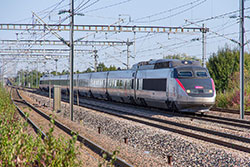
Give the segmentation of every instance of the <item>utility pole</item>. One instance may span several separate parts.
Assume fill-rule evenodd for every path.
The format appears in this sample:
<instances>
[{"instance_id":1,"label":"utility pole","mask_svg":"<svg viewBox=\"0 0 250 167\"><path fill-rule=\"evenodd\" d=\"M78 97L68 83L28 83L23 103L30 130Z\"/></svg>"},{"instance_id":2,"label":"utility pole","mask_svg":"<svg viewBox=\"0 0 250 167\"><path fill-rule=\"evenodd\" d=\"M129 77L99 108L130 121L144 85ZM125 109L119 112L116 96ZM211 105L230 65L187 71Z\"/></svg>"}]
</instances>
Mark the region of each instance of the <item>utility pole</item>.
<instances>
[{"instance_id":1,"label":"utility pole","mask_svg":"<svg viewBox=\"0 0 250 167\"><path fill-rule=\"evenodd\" d=\"M51 107L51 82L50 73L48 69L49 81L49 107Z\"/></svg>"},{"instance_id":2,"label":"utility pole","mask_svg":"<svg viewBox=\"0 0 250 167\"><path fill-rule=\"evenodd\" d=\"M136 32L134 32L134 43L133 41L134 47L133 45L134 49L134 59L136 56Z\"/></svg>"},{"instance_id":3,"label":"utility pole","mask_svg":"<svg viewBox=\"0 0 250 167\"><path fill-rule=\"evenodd\" d=\"M240 0L239 2L240 10L239 8L240 14L240 22L239 33L240 31L239 37L240 53L240 118L243 119L244 119L244 0Z\"/></svg>"},{"instance_id":4,"label":"utility pole","mask_svg":"<svg viewBox=\"0 0 250 167\"><path fill-rule=\"evenodd\" d=\"M207 31L204 24L202 24L202 29L203 27L202 32L202 66L205 67L206 67L206 33Z\"/></svg>"},{"instance_id":5,"label":"utility pole","mask_svg":"<svg viewBox=\"0 0 250 167\"><path fill-rule=\"evenodd\" d=\"M4 87L4 65L5 61L4 63L4 58L2 58L2 87Z\"/></svg>"},{"instance_id":6,"label":"utility pole","mask_svg":"<svg viewBox=\"0 0 250 167\"><path fill-rule=\"evenodd\" d=\"M56 65L56 76L57 74L57 63L58 59L55 59Z\"/></svg>"},{"instance_id":7,"label":"utility pole","mask_svg":"<svg viewBox=\"0 0 250 167\"><path fill-rule=\"evenodd\" d=\"M74 99L73 82L73 74L74 70L73 72L74 58L74 37L73 39L74 31L74 0L71 0L71 4L70 17L71 18L70 21L70 117L72 122L73 120L73 109Z\"/></svg>"},{"instance_id":8,"label":"utility pole","mask_svg":"<svg viewBox=\"0 0 250 167\"><path fill-rule=\"evenodd\" d=\"M31 87L32 89L34 82L33 84L34 79L33 72L33 62L31 62L31 69L32 67L31 72Z\"/></svg>"},{"instance_id":9,"label":"utility pole","mask_svg":"<svg viewBox=\"0 0 250 167\"><path fill-rule=\"evenodd\" d=\"M98 62L97 61L98 55L97 54L97 50L92 51L94 52L94 62L95 60L94 65L94 71L97 72L97 66Z\"/></svg>"},{"instance_id":10,"label":"utility pole","mask_svg":"<svg viewBox=\"0 0 250 167\"><path fill-rule=\"evenodd\" d=\"M21 78L22 76L21 81L21 87L23 87L23 70L21 70Z\"/></svg>"},{"instance_id":11,"label":"utility pole","mask_svg":"<svg viewBox=\"0 0 250 167\"><path fill-rule=\"evenodd\" d=\"M19 75L18 85L20 88L20 72Z\"/></svg>"},{"instance_id":12,"label":"utility pole","mask_svg":"<svg viewBox=\"0 0 250 167\"><path fill-rule=\"evenodd\" d=\"M39 61L37 59L37 63L36 76L36 86L38 89L38 69Z\"/></svg>"},{"instance_id":13,"label":"utility pole","mask_svg":"<svg viewBox=\"0 0 250 167\"><path fill-rule=\"evenodd\" d=\"M127 39L127 44L126 42L127 48L127 69L129 69L129 68L130 64L129 66L130 53L129 46L133 44L133 42L129 42L129 39Z\"/></svg>"}]
</instances>

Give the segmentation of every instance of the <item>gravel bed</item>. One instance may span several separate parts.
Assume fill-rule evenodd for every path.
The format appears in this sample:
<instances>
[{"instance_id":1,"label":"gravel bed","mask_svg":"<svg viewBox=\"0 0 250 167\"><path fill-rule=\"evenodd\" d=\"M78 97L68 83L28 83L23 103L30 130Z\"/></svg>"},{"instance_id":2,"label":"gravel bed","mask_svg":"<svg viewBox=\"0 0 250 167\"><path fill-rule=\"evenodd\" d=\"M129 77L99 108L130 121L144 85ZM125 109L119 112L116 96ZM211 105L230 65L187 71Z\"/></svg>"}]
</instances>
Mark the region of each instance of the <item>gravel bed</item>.
<instances>
[{"instance_id":1,"label":"gravel bed","mask_svg":"<svg viewBox=\"0 0 250 167\"><path fill-rule=\"evenodd\" d=\"M75 107L75 120L81 124L81 128L85 129L87 126L88 132L96 132L99 126L100 128L101 126L102 140L108 139L110 141L102 142L114 146L118 143L121 150L121 156L124 157L134 165L139 166L167 166L167 156L171 154L173 162L173 166L250 166L250 155L245 153L229 149L205 142L194 139L174 133L154 128L118 118L108 115L96 112L80 107ZM37 99L42 104L48 104L48 98L47 98L29 93L29 96L33 99ZM66 118L69 118L69 110L68 104L62 103L62 110L60 114ZM123 141L124 136L128 138L128 145L124 146ZM94 135L96 141L100 140L100 135Z\"/></svg>"},{"instance_id":2,"label":"gravel bed","mask_svg":"<svg viewBox=\"0 0 250 167\"><path fill-rule=\"evenodd\" d=\"M138 108L139 109L128 107L124 107L123 104L117 105L117 103L113 104L109 103L110 104L103 104L103 101L99 102L100 101L89 102L91 103L98 103L102 106L105 106L110 107L110 105L119 110L120 110L131 113L138 114L145 116L157 118L165 120L168 120L173 121L179 123L184 123L188 125L195 126L212 130L234 135L247 138L250 138L250 129L243 128L237 127L230 125L221 124L208 121L203 121L198 118L197 119L193 119L188 117L182 116L173 116L173 114L169 114L155 111L156 112L153 112L148 109ZM86 102L86 100L83 100L81 101Z\"/></svg>"}]
</instances>

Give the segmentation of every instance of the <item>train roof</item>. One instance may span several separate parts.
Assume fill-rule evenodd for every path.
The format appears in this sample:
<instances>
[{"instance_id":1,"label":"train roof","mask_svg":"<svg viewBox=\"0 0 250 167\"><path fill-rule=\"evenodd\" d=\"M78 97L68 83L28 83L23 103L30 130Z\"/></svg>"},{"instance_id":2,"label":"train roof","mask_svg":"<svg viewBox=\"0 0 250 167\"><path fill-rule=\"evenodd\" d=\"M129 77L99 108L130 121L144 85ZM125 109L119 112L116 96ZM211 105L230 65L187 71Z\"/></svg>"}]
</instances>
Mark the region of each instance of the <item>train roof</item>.
<instances>
[{"instance_id":1,"label":"train roof","mask_svg":"<svg viewBox=\"0 0 250 167\"><path fill-rule=\"evenodd\" d=\"M172 59L157 59L159 60L154 60L144 61L137 63L132 66L132 70L136 70L137 69L139 70L152 69L171 68L172 68L180 66L201 66L199 61L184 60Z\"/></svg>"},{"instance_id":2,"label":"train roof","mask_svg":"<svg viewBox=\"0 0 250 167\"><path fill-rule=\"evenodd\" d=\"M56 75L56 76L52 74L46 74L39 79L41 80L63 80L68 79L69 76L67 75ZM74 74L74 78L75 78L77 74Z\"/></svg>"}]
</instances>

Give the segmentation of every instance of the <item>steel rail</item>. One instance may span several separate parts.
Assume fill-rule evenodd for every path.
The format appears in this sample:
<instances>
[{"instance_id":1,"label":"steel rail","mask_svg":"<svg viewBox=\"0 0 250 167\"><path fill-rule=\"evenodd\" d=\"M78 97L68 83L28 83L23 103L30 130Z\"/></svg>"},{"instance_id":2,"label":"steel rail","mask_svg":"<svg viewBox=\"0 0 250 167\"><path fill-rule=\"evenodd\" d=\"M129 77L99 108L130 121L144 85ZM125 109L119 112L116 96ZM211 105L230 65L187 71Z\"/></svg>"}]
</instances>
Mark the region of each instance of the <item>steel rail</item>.
<instances>
[{"instance_id":1,"label":"steel rail","mask_svg":"<svg viewBox=\"0 0 250 167\"><path fill-rule=\"evenodd\" d=\"M197 119L197 117L201 120L213 122L229 125L233 126L237 126L238 127L250 129L250 121L237 119L230 118L217 116L200 114L196 114L195 117L189 117L192 118ZM210 120L212 119L216 119L218 120ZM209 119L210 117L211 119Z\"/></svg>"},{"instance_id":2,"label":"steel rail","mask_svg":"<svg viewBox=\"0 0 250 167\"><path fill-rule=\"evenodd\" d=\"M226 109L214 107L215 108L210 109L213 111L215 111L225 113L238 114L240 114L240 111L238 110L230 109ZM245 115L250 115L250 112L245 112Z\"/></svg>"},{"instance_id":3,"label":"steel rail","mask_svg":"<svg viewBox=\"0 0 250 167\"><path fill-rule=\"evenodd\" d=\"M156 123L149 122L144 120L141 120L141 118L146 119L152 121L156 121L159 123L163 123L183 128L189 129L214 135L221 137L239 141L241 142L250 143L250 139L233 135L215 131L201 128L189 125L187 125L170 121L145 116L123 111L102 106L98 106L90 104L84 104L81 102L80 104L81 106L108 114L137 122L147 125L165 130L166 130L181 134L194 138L202 140L209 142L238 150L245 152L250 153L250 148L224 141L223 141L209 137L204 136L197 134L176 129L165 126L160 125ZM138 117L140 118L132 118L128 115ZM110 111L117 112L119 112L119 114L110 112Z\"/></svg>"},{"instance_id":4,"label":"steel rail","mask_svg":"<svg viewBox=\"0 0 250 167\"><path fill-rule=\"evenodd\" d=\"M200 128L188 125L186 125L170 121L163 120L155 118L149 118L145 116L141 115L134 114L126 112L108 108L109 111L104 111L103 107L90 106L89 104L85 105L80 104L83 106L98 111L115 116L129 120L137 122L154 127L165 130L180 134L187 136L205 141L223 146L241 151L245 152L250 153L250 148L235 144L229 142L223 141L209 137L204 136L197 134L169 127L160 125L160 124L150 122L140 119L143 118L152 121L156 121L162 123L168 124L169 125L173 125L178 127L187 128L189 129L207 133L214 135L240 141L243 142L249 143L250 139L246 138L244 138L228 134L223 133ZM112 110L116 112L120 112L119 114L111 113L110 110ZM135 116L140 118L133 118L126 115L130 115Z\"/></svg>"},{"instance_id":5,"label":"steel rail","mask_svg":"<svg viewBox=\"0 0 250 167\"><path fill-rule=\"evenodd\" d=\"M115 116L129 120L137 122L154 127L165 130L180 134L187 136L205 141L223 146L241 151L245 152L250 153L250 148L224 141L223 141L209 137L208 137L193 133L182 130L175 129L170 127L160 125L160 124L150 122L140 119L143 118L151 121L155 121L166 124L184 128L194 130L201 132L203 132L218 136L235 140L247 143L250 143L250 139L236 136L219 132L214 131L197 127L196 127L189 125L182 124L171 121L162 120L157 118L150 118L146 116L140 115L135 114L127 112L115 110L115 109L106 108L106 111L104 111L104 107L98 107L91 105L87 104L82 105L81 103L81 107L82 106L98 111ZM111 113L110 110L112 110L116 112L120 112L119 114ZM126 115L130 115L135 116L140 118L133 118Z\"/></svg>"},{"instance_id":6,"label":"steel rail","mask_svg":"<svg viewBox=\"0 0 250 167\"><path fill-rule=\"evenodd\" d=\"M220 132L201 128L190 125L183 124L171 121L159 119L160 118L154 118L142 115L136 114L107 107L101 106L97 106L93 104L86 103L80 102L80 105L84 107L98 111L104 113L122 118L133 121L137 122L150 126L169 131L187 136L201 140L216 144L230 148L245 152L250 153L250 148L229 142L223 141L209 137L186 131L173 128L167 126L159 125L163 123L165 124L192 130L217 136L229 139L236 140L241 142L250 143L250 139L233 135ZM67 102L69 101L65 100L63 101ZM148 122L150 121L156 121L154 122ZM137 118L132 118L134 117L139 117ZM142 118L144 119L146 120L142 120Z\"/></svg>"},{"instance_id":7,"label":"steel rail","mask_svg":"<svg viewBox=\"0 0 250 167\"><path fill-rule=\"evenodd\" d=\"M14 101L15 101L11 95L11 99L13 103L19 112L22 117L29 123L37 134L41 134L42 139L47 138L47 136L34 122L26 116L24 112L16 105Z\"/></svg>"},{"instance_id":8,"label":"steel rail","mask_svg":"<svg viewBox=\"0 0 250 167\"><path fill-rule=\"evenodd\" d=\"M196 119L199 120L213 122L228 125L235 126L237 127L250 129L250 121L246 120L235 119L231 118L222 117L209 115L206 115L206 113L202 114L198 113L199 114L195 113L194 116L192 114L194 113L174 113L171 111L154 108L154 111L149 111L152 112L159 112L165 114L173 114L177 116L183 116L188 117L192 119ZM136 106L136 107L148 110L148 108L146 107L140 106ZM123 104L121 105L126 105L131 106L130 104ZM31 91L34 93L34 92L32 89ZM216 120L211 120L213 119L218 119ZM118 103L119 105L121 104L119 103ZM116 101L115 103L117 103ZM133 107L135 107L134 105ZM212 119L209 119L210 118Z\"/></svg>"},{"instance_id":9,"label":"steel rail","mask_svg":"<svg viewBox=\"0 0 250 167\"><path fill-rule=\"evenodd\" d=\"M105 153L106 155L107 153L107 160L110 160L112 157L112 153L111 153L100 146L92 141L80 135L77 135L77 140L90 149L97 154L101 156ZM72 136L76 133L68 127L64 125L58 121L54 120L54 124L59 128L69 135ZM24 100L27 105L39 114L46 119L50 121L51 119L51 117L46 114L35 107L26 101ZM118 157L117 156L117 160L116 160L114 165L118 167L131 167L133 166L129 164L124 160ZM21 96L17 90L19 96L21 97Z\"/></svg>"}]
</instances>

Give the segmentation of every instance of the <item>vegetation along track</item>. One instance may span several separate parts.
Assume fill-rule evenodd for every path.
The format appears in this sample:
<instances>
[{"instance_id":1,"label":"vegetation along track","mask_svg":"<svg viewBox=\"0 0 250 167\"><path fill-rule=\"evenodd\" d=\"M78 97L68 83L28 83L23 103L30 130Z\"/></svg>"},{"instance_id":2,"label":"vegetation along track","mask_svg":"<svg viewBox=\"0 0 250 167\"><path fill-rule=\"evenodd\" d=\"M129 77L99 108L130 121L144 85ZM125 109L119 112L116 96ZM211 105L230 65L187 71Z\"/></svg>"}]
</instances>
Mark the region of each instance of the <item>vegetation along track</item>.
<instances>
[{"instance_id":1,"label":"vegetation along track","mask_svg":"<svg viewBox=\"0 0 250 167\"><path fill-rule=\"evenodd\" d=\"M45 119L49 121L51 120L51 117L47 115L32 105L27 102L23 99L22 98L17 89L13 89L12 92L13 101L19 112L23 113L22 115L25 115L21 110L18 106L17 102L18 103L22 105L26 105L27 106L43 117ZM105 149L98 145L88 139L87 139L80 135L78 135L77 138L77 140L93 151L101 156L105 153L107 154L107 160L110 160L112 155L113 154L109 152L105 150ZM56 126L69 135L73 135L74 133L72 130L56 120L54 120L54 122L55 126ZM117 160L116 160L114 165L116 166L123 167L132 167L132 165L128 164L128 163L118 157L117 156ZM46 137L45 133L41 131L35 123L34 123L29 119L27 119L29 124L30 122L33 128L34 128L36 132L42 132L43 136Z\"/></svg>"},{"instance_id":2,"label":"vegetation along track","mask_svg":"<svg viewBox=\"0 0 250 167\"><path fill-rule=\"evenodd\" d=\"M194 138L208 142L216 144L230 148L245 152L250 153L250 148L242 145L244 144L237 144L237 142L250 144L250 139L229 134L217 131L207 129L181 123L178 123L173 121L160 119L147 116L133 112L133 107L129 106L123 107L120 105L114 108L114 105L110 105L106 102L90 99L92 100L80 100L80 105L87 108L115 116L125 119L137 122L154 127L165 130L173 132ZM189 116L189 117L197 119L209 120L207 115L207 118L194 116ZM223 121L219 120L210 120L210 121L229 124L227 122ZM243 125L239 124L238 126L242 126L245 128L249 125ZM171 113L177 115L184 115L182 114ZM65 102L69 102L66 98ZM217 135L217 138L213 137ZM101 103L97 103L97 101L100 102Z\"/></svg>"}]
</instances>

